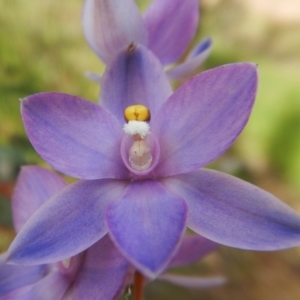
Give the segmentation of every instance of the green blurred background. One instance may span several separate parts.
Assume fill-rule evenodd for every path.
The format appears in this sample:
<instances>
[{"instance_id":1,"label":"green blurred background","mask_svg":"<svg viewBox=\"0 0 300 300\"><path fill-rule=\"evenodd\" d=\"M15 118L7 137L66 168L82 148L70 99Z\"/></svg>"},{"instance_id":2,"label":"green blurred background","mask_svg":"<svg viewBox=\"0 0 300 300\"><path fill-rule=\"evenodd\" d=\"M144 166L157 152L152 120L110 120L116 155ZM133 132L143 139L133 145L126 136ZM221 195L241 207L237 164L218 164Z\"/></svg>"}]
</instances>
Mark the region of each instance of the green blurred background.
<instances>
[{"instance_id":1,"label":"green blurred background","mask_svg":"<svg viewBox=\"0 0 300 300\"><path fill-rule=\"evenodd\" d=\"M211 167L239 176L271 192L300 212L300 2L296 0L279 1L261 0L202 0L201 5L201 19L199 29L194 44L202 37L210 35L214 41L213 52L201 70L207 69L227 63L243 61L255 62L259 65L260 81L256 104L249 122L244 131L233 146L218 160ZM58 91L73 94L97 102L99 87L84 77L84 71L103 73L104 67L88 46L84 38L81 27L81 16L82 0L71 0L67 1L51 0L38 1L30 0L0 0L0 252L5 251L14 236L11 221L9 200L20 165L37 163L46 166L39 158L32 148L25 135L19 111L19 99L31 94L46 91ZM158 282L149 285L146 292L146 299L176 299L265 300L300 299L300 248L270 253L244 251L222 247L219 251L201 262L184 270L190 274L215 275L222 274L228 278L228 283L220 288L199 291L187 290ZM149 1L139 0L139 5L144 9Z\"/></svg>"}]
</instances>

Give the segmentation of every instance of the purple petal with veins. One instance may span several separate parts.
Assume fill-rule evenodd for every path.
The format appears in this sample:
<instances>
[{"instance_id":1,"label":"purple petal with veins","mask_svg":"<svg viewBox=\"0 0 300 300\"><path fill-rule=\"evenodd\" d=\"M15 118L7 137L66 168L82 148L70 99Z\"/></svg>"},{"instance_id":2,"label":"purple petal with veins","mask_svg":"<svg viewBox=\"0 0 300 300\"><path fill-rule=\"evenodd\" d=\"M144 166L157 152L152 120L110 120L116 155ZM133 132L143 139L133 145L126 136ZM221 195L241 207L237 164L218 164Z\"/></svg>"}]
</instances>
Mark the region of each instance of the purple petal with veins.
<instances>
[{"instance_id":1,"label":"purple petal with veins","mask_svg":"<svg viewBox=\"0 0 300 300\"><path fill-rule=\"evenodd\" d=\"M63 276L60 272L51 272L51 273L36 283L31 285L24 286L24 287L16 290L4 296L1 300L42 300L40 299L47 300L61 300L66 292L70 284L70 282L67 277ZM51 289L49 292L49 287Z\"/></svg>"},{"instance_id":2,"label":"purple petal with veins","mask_svg":"<svg viewBox=\"0 0 300 300\"><path fill-rule=\"evenodd\" d=\"M113 115L103 108L95 104L77 97L65 94L55 93L40 93L28 97L22 100L22 114L24 125L31 142L39 154L50 164L56 169L71 176L86 179L115 178L124 178L128 177L128 172L122 162L120 151L120 144L123 133L118 121Z\"/></svg>"},{"instance_id":3,"label":"purple petal with veins","mask_svg":"<svg viewBox=\"0 0 300 300\"><path fill-rule=\"evenodd\" d=\"M0 257L0 299L2 299L1 297L11 292L24 286L29 285L39 280L45 276L47 272L47 266L43 265L35 266L30 266L10 265L5 263L5 258L2 254Z\"/></svg>"},{"instance_id":4,"label":"purple petal with veins","mask_svg":"<svg viewBox=\"0 0 300 300\"><path fill-rule=\"evenodd\" d=\"M189 208L188 226L193 230L201 235L218 243L238 248L256 250L278 250L298 246L300 243L300 216L294 210L271 194L253 185L232 176L216 171L202 169L193 173L181 175L164 179L163 182L167 189L185 199Z\"/></svg>"},{"instance_id":5,"label":"purple petal with veins","mask_svg":"<svg viewBox=\"0 0 300 300\"><path fill-rule=\"evenodd\" d=\"M105 236L86 251L83 264L79 272L73 285L73 299L76 300L105 299L115 299L116 297L120 297L127 285L131 280L132 271L130 273L131 267L128 261L124 258L116 248L108 236Z\"/></svg>"},{"instance_id":6,"label":"purple petal with veins","mask_svg":"<svg viewBox=\"0 0 300 300\"><path fill-rule=\"evenodd\" d=\"M106 63L110 62L117 54L119 52L133 42L143 44L145 44L147 40L147 33L137 6L133 0L85 0L82 17L83 26L83 30L86 38L91 47L102 60Z\"/></svg>"},{"instance_id":7,"label":"purple petal with veins","mask_svg":"<svg viewBox=\"0 0 300 300\"><path fill-rule=\"evenodd\" d=\"M147 48L137 45L131 45L127 50L122 52L112 63L108 65L105 73L102 79L102 86L100 94L100 103L114 114L123 125L124 123L124 111L126 107L136 104L141 104L146 106L150 109L152 117L154 116L165 101L172 93L172 89L163 69L158 60Z\"/></svg>"},{"instance_id":8,"label":"purple petal with veins","mask_svg":"<svg viewBox=\"0 0 300 300\"><path fill-rule=\"evenodd\" d=\"M107 224L112 238L122 253L139 269L148 276L152 277L159 273L168 262L176 249L185 229L186 215L186 206L182 199L168 192L159 182L152 180L146 180L142 181L133 181L127 188L123 196L109 205L106 215Z\"/></svg>"},{"instance_id":9,"label":"purple petal with veins","mask_svg":"<svg viewBox=\"0 0 300 300\"><path fill-rule=\"evenodd\" d=\"M14 225L17 233L18 233L28 219L32 216L34 212L52 196L61 190L66 186L66 182L59 176L53 172L49 170L36 166L26 166L21 169L12 197L12 209Z\"/></svg>"},{"instance_id":10,"label":"purple petal with veins","mask_svg":"<svg viewBox=\"0 0 300 300\"><path fill-rule=\"evenodd\" d=\"M153 121L152 132L158 137L160 145L160 160L155 171L156 176L169 176L193 171L211 162L223 153L234 141L247 123L255 98L257 83L257 73L255 65L246 63L239 63L219 67L202 73L189 80L176 91L163 105Z\"/></svg>"},{"instance_id":11,"label":"purple petal with veins","mask_svg":"<svg viewBox=\"0 0 300 300\"><path fill-rule=\"evenodd\" d=\"M108 202L120 197L126 185L125 183L106 179L107 180L79 181L70 185L45 203L24 226L13 242L8 250L9 258L10 262L16 264L38 264L55 262L69 258L88 248L107 233L107 229L104 223L104 213Z\"/></svg>"},{"instance_id":12,"label":"purple petal with veins","mask_svg":"<svg viewBox=\"0 0 300 300\"><path fill-rule=\"evenodd\" d=\"M144 22L148 32L148 48L159 58L163 65L170 64L174 62L181 56L196 32L197 24L198 26L199 15L198 0L153 0L144 15Z\"/></svg>"}]
</instances>

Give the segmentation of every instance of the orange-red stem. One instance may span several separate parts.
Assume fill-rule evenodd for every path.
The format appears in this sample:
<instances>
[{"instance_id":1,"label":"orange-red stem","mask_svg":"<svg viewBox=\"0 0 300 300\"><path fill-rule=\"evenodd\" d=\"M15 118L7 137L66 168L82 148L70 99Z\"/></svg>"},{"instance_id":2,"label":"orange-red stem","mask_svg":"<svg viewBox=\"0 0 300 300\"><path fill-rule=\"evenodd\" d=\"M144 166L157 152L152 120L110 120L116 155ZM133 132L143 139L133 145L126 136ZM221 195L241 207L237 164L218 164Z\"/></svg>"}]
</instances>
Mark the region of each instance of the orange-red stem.
<instances>
[{"instance_id":1,"label":"orange-red stem","mask_svg":"<svg viewBox=\"0 0 300 300\"><path fill-rule=\"evenodd\" d=\"M134 283L133 296L133 300L143 300L143 292L145 279L143 275L137 271L136 270L134 277Z\"/></svg>"}]
</instances>

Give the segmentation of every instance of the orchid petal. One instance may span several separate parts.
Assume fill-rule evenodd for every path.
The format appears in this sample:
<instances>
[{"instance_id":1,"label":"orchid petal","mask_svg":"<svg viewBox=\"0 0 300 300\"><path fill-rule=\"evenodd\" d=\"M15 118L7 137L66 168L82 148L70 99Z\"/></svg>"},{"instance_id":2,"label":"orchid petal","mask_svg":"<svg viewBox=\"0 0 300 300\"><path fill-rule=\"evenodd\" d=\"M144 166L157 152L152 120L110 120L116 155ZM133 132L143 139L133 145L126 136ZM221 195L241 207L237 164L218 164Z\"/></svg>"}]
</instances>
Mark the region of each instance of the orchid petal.
<instances>
[{"instance_id":1,"label":"orchid petal","mask_svg":"<svg viewBox=\"0 0 300 300\"><path fill-rule=\"evenodd\" d=\"M199 13L198 0L154 0L144 14L144 22L148 32L148 48L154 52L164 65L172 63L178 59L182 55L195 33L198 25Z\"/></svg>"},{"instance_id":2,"label":"orchid petal","mask_svg":"<svg viewBox=\"0 0 300 300\"><path fill-rule=\"evenodd\" d=\"M178 244L184 232L186 219L186 205L182 199L168 192L159 182L151 180L145 180L143 181L133 181L127 188L123 196L109 205L106 215L107 224L112 238L122 253L140 270L149 277L153 277L156 274L161 271L176 250Z\"/></svg>"},{"instance_id":3,"label":"orchid petal","mask_svg":"<svg viewBox=\"0 0 300 300\"><path fill-rule=\"evenodd\" d=\"M164 104L153 121L151 129L154 134L158 137L161 149L160 157L160 161L156 170L156 176L167 176L190 172L195 170L207 164L219 156L232 144L244 127L249 117L255 96L257 81L257 74L255 65L244 63L238 63L223 66L204 72L192 78L179 88Z\"/></svg>"},{"instance_id":4,"label":"orchid petal","mask_svg":"<svg viewBox=\"0 0 300 300\"><path fill-rule=\"evenodd\" d=\"M0 297L9 293L15 290L24 286L29 285L39 280L45 276L46 272L46 265L32 266L22 266L16 265L18 266L6 264L4 261L5 256L0 256Z\"/></svg>"},{"instance_id":5,"label":"orchid petal","mask_svg":"<svg viewBox=\"0 0 300 300\"><path fill-rule=\"evenodd\" d=\"M25 127L29 138L38 153L50 164L59 171L71 176L84 179L121 178L126 177L128 172L123 164L120 152L120 144L123 133L121 127L115 117L98 105L74 96L58 93L40 93L28 97L22 100L22 114Z\"/></svg>"},{"instance_id":6,"label":"orchid petal","mask_svg":"<svg viewBox=\"0 0 300 300\"><path fill-rule=\"evenodd\" d=\"M69 186L47 201L28 221L12 243L8 251L10 262L16 264L37 264L57 262L66 259L75 255L89 247L106 234L107 230L104 221L104 212L108 202L120 196L125 187L125 183L114 180L95 180L93 181L79 181Z\"/></svg>"},{"instance_id":7,"label":"orchid petal","mask_svg":"<svg viewBox=\"0 0 300 300\"><path fill-rule=\"evenodd\" d=\"M132 45L130 48L123 52L116 58L112 64L108 66L102 80L102 86L100 96L100 100L101 104L113 113L119 120L124 125L124 111L126 107L135 104L142 104L149 108L152 116L154 116L158 110L165 101L172 93L172 89L163 69L157 58L148 50L144 46Z\"/></svg>"},{"instance_id":8,"label":"orchid petal","mask_svg":"<svg viewBox=\"0 0 300 300\"><path fill-rule=\"evenodd\" d=\"M7 295L0 299L2 300L42 300L40 299L47 300L61 300L68 288L70 284L70 282L68 278L60 273L55 271L50 273L45 277L36 283L31 285L29 285L14 291Z\"/></svg>"},{"instance_id":9,"label":"orchid petal","mask_svg":"<svg viewBox=\"0 0 300 300\"><path fill-rule=\"evenodd\" d=\"M166 72L167 75L169 80L181 80L191 75L197 71L197 70L207 58L209 55L212 49L212 41L209 37L205 39L201 40L199 44L194 49L191 54L184 62L173 67L167 71Z\"/></svg>"},{"instance_id":10,"label":"orchid petal","mask_svg":"<svg viewBox=\"0 0 300 300\"><path fill-rule=\"evenodd\" d=\"M105 236L99 241L87 250L84 258L84 262L76 278L73 288L73 300L79 300L102 299L110 300L122 295L127 285L131 281L130 270L130 266L128 262L120 253L116 248L108 236Z\"/></svg>"},{"instance_id":11,"label":"orchid petal","mask_svg":"<svg viewBox=\"0 0 300 300\"><path fill-rule=\"evenodd\" d=\"M66 186L66 182L57 174L49 170L36 166L27 166L22 168L17 181L12 197L12 208L14 225L17 233L22 227L35 211L52 196L61 190Z\"/></svg>"},{"instance_id":12,"label":"orchid petal","mask_svg":"<svg viewBox=\"0 0 300 300\"><path fill-rule=\"evenodd\" d=\"M209 278L198 277L192 276L186 276L171 274L164 274L159 277L159 279L167 281L176 285L177 285L188 288L199 289L209 288L216 287L222 285L226 283L226 279L223 277L218 276Z\"/></svg>"},{"instance_id":13,"label":"orchid petal","mask_svg":"<svg viewBox=\"0 0 300 300\"><path fill-rule=\"evenodd\" d=\"M83 25L83 30L86 38L91 47L102 60L107 63L122 49L133 42L142 44L146 44L147 34L143 21L138 8L133 0L85 0L82 17Z\"/></svg>"},{"instance_id":14,"label":"orchid petal","mask_svg":"<svg viewBox=\"0 0 300 300\"><path fill-rule=\"evenodd\" d=\"M192 173L178 176L172 178L164 179L165 186L171 191L185 199L189 208L189 215L188 226L196 232L207 238L222 244L238 248L253 250L276 250L299 246L300 244L300 215L287 205L271 194L251 184L229 175L215 171L203 169Z\"/></svg>"},{"instance_id":15,"label":"orchid petal","mask_svg":"<svg viewBox=\"0 0 300 300\"><path fill-rule=\"evenodd\" d=\"M186 60L191 60L197 57L208 50L211 50L212 46L212 40L210 37L206 37L201 40L200 41L191 51Z\"/></svg>"},{"instance_id":16,"label":"orchid petal","mask_svg":"<svg viewBox=\"0 0 300 300\"><path fill-rule=\"evenodd\" d=\"M168 268L178 267L187 265L197 261L201 259L205 256L216 250L220 245L216 243L201 236L197 235L191 235L189 236L185 236L182 241L177 251L169 263L167 267Z\"/></svg>"}]
</instances>

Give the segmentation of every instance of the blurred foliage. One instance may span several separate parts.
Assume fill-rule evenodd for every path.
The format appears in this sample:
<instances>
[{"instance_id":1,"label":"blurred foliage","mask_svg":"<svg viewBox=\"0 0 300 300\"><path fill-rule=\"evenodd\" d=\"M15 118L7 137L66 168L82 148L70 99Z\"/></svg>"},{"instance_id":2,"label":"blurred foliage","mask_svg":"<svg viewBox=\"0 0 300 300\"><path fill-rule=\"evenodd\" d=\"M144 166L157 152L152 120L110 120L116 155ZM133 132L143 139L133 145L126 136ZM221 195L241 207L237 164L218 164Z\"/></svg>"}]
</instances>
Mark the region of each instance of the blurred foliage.
<instances>
[{"instance_id":1,"label":"blurred foliage","mask_svg":"<svg viewBox=\"0 0 300 300\"><path fill-rule=\"evenodd\" d=\"M212 35L214 42L214 47L211 55L203 68L209 68L232 62L245 61L251 61L258 64L260 79L256 102L249 122L234 147L239 157L254 171L261 173L275 173L285 182L300 192L300 94L299 76L300 62L300 41L299 36L300 16L298 25L275 23L262 18L258 15L250 14L245 8L242 1L227 0L219 1L217 6L211 6L203 7L199 35Z\"/></svg>"},{"instance_id":2,"label":"blurred foliage","mask_svg":"<svg viewBox=\"0 0 300 300\"><path fill-rule=\"evenodd\" d=\"M250 13L245 8L242 1L230 0L221 1L203 1L201 8L201 23L192 47L201 37L212 36L214 43L213 51L201 70L212 68L227 63L243 61L251 61L259 65L260 81L256 104L248 124L234 146L211 166L221 170L238 175L270 191L300 211L300 86L299 81L300 59L300 41L299 36L300 24L280 24ZM83 35L81 25L81 14L82 0L61 1L57 0L31 1L19 0L0 0L0 177L0 251L4 251L14 235L11 225L10 207L9 203L15 179L20 165L37 163L45 165L37 155L25 135L19 109L19 100L31 94L46 91L56 91L70 93L97 102L99 86L83 77L85 71L103 73L104 66L88 46ZM300 264L299 249L273 253L258 253L225 248L188 270L198 274L211 275L225 274L229 282L226 286L212 290L190 291L159 282L149 284L145 299L193 299L264 300L299 299ZM136 0L144 10L149 0Z\"/></svg>"}]
</instances>

